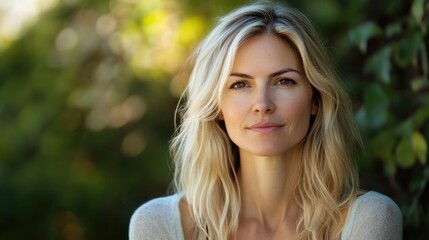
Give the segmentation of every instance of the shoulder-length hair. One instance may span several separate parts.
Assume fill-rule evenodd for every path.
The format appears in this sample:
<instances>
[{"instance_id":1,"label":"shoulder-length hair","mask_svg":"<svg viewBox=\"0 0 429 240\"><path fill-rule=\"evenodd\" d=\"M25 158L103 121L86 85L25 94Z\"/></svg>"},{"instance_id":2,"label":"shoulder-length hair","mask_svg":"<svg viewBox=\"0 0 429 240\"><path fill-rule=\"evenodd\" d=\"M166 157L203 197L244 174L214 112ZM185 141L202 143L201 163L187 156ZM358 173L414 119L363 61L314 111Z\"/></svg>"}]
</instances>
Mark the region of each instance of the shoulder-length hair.
<instances>
[{"instance_id":1,"label":"shoulder-length hair","mask_svg":"<svg viewBox=\"0 0 429 240\"><path fill-rule=\"evenodd\" d=\"M216 26L201 43L194 53L193 68L179 108L181 122L171 142L171 153L175 163L174 184L177 192L183 192L195 224L196 231L208 239L227 239L237 230L240 207L240 195L236 175L239 159L236 153L237 148L231 141L217 118L220 112L219 105L224 85L231 72L237 50L247 39L262 34L272 34L288 41L295 49L300 57L305 74L312 86L318 109L304 142L303 160L299 172L299 180L294 190L294 198L302 212L298 224L298 239L335 239L339 238L349 208L358 193L358 177L351 155L360 138L353 121L353 115L348 97L332 67L325 48L309 20L303 15L295 10L272 4L255 4L239 8L220 19Z\"/></svg>"}]
</instances>

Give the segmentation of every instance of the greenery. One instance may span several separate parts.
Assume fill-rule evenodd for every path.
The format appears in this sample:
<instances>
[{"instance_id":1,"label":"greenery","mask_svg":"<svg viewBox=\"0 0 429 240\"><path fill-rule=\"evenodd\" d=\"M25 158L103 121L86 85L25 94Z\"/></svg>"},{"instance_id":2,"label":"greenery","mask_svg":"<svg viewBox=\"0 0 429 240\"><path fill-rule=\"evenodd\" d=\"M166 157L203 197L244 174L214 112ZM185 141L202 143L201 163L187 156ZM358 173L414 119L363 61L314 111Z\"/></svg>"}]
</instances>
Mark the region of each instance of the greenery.
<instances>
[{"instance_id":1,"label":"greenery","mask_svg":"<svg viewBox=\"0 0 429 240\"><path fill-rule=\"evenodd\" d=\"M142 203L154 197L166 194L171 176L171 167L168 142L174 130L174 111L178 97L185 83L176 77L183 67L187 57L198 42L213 25L215 17L249 1L212 0L208 1L186 0L52 0L48 1L34 0L39 3L41 14L31 19L19 29L14 26L7 28L7 11L0 9L0 239L126 239L129 219L133 211ZM428 152L429 129L429 71L428 57L429 3L425 0L346 0L295 1L286 2L305 13L315 24L331 54L342 79L349 89L355 105L356 119L362 133L366 150L363 158L359 160L362 188L387 193L400 207L404 217L404 239L425 239L429 234L429 193L427 185L429 178Z\"/></svg>"}]
</instances>

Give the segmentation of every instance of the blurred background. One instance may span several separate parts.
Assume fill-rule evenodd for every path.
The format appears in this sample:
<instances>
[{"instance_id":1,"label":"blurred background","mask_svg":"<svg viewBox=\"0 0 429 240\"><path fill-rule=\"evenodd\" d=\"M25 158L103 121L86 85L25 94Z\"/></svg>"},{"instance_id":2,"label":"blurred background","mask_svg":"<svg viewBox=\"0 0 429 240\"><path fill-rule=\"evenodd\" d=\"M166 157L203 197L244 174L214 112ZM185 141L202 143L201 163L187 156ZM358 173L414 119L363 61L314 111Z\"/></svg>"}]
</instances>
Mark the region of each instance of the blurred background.
<instances>
[{"instance_id":1,"label":"blurred background","mask_svg":"<svg viewBox=\"0 0 429 240\"><path fill-rule=\"evenodd\" d=\"M186 81L177 77L182 70L187 57L201 39L215 24L214 18L250 1L240 0L20 0L1 0L0 5L0 239L127 239L129 219L133 211L142 203L152 198L166 194L170 182L172 166L168 148L169 140L174 130L174 110L179 96ZM292 0L283 2L303 12L312 20L331 54L334 63L354 102L355 117L363 136L366 150L363 158L358 158L362 188L388 194L401 208L404 218L404 239L429 239L429 169L428 160L429 120L428 40L429 20L429 4L427 0Z\"/></svg>"}]
</instances>

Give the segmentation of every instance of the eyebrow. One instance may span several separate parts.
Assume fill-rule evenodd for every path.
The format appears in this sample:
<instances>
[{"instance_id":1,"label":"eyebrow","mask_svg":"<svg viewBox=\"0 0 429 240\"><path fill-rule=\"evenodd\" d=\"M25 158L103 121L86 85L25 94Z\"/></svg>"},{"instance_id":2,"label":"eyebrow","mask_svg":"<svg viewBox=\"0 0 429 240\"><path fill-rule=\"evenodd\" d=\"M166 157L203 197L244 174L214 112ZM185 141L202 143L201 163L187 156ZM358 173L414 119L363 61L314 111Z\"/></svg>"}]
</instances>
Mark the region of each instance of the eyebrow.
<instances>
[{"instance_id":1,"label":"eyebrow","mask_svg":"<svg viewBox=\"0 0 429 240\"><path fill-rule=\"evenodd\" d=\"M270 74L269 77L270 78L271 78L275 77L284 73L291 72L295 72L301 75L302 75L298 70L290 68L285 68ZM234 72L229 75L232 76L244 78L248 78L252 79L253 77L250 75L242 73L236 73Z\"/></svg>"}]
</instances>

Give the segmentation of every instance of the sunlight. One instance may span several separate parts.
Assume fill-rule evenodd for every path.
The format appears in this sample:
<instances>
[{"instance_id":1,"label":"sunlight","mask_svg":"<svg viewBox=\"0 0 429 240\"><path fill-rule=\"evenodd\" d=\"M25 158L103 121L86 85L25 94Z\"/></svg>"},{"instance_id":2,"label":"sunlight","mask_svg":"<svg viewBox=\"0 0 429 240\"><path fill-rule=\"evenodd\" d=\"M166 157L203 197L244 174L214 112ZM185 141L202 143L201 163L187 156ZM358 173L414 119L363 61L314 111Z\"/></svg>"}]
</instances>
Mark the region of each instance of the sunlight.
<instances>
[{"instance_id":1,"label":"sunlight","mask_svg":"<svg viewBox=\"0 0 429 240\"><path fill-rule=\"evenodd\" d=\"M18 1L12 0L2 0L0 3L0 50L6 48L9 44L11 42L19 38L26 29L31 26L37 23L39 15L46 11L55 7L59 0L22 0Z\"/></svg>"}]
</instances>

